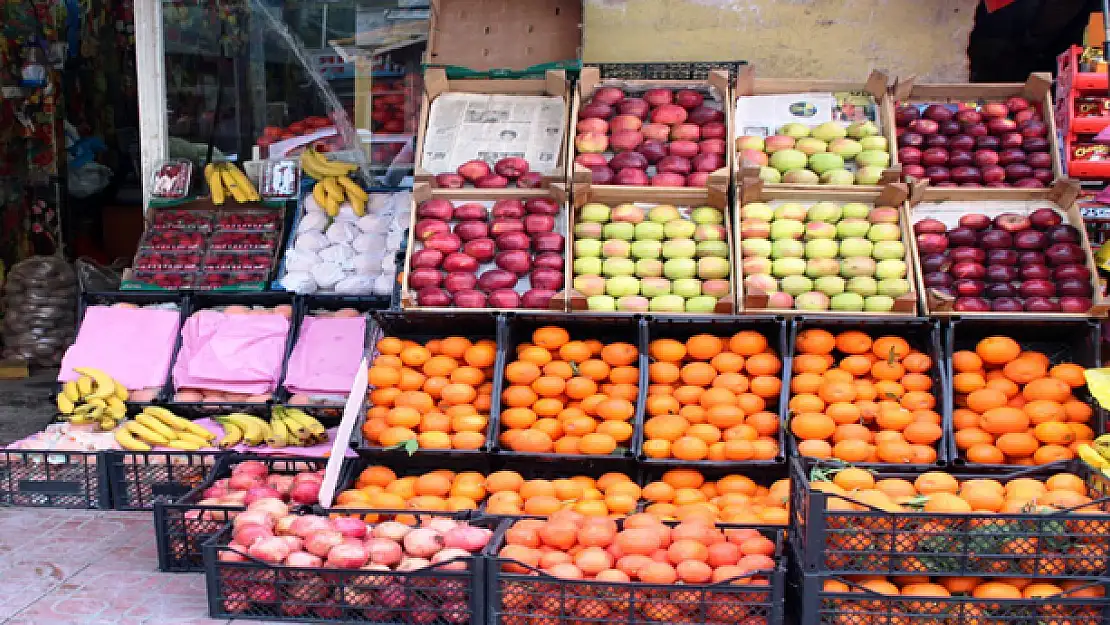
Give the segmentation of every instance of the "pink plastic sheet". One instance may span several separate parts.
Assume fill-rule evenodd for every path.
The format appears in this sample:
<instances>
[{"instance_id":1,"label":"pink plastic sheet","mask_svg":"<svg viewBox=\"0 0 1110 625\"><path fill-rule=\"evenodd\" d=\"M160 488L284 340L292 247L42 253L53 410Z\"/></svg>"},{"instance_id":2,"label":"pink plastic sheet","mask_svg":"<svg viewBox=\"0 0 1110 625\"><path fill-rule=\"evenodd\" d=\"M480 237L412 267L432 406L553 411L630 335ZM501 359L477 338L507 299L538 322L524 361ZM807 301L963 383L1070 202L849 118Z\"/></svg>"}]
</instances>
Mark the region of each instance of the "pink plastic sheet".
<instances>
[{"instance_id":1,"label":"pink plastic sheet","mask_svg":"<svg viewBox=\"0 0 1110 625\"><path fill-rule=\"evenodd\" d=\"M72 370L76 367L91 367L101 369L129 389L160 387L164 384L171 362L173 347L177 337L180 313L174 310L154 308L126 308L106 306L91 306L87 310L74 344L67 350L62 360L58 380L63 382L76 380L79 376Z\"/></svg>"},{"instance_id":2,"label":"pink plastic sheet","mask_svg":"<svg viewBox=\"0 0 1110 625\"><path fill-rule=\"evenodd\" d=\"M236 393L259 394L274 391L280 374L286 341L290 326L288 319L278 314L229 315L214 310L202 310L188 317L182 329L182 346L173 369L175 389L196 388Z\"/></svg>"},{"instance_id":3,"label":"pink plastic sheet","mask_svg":"<svg viewBox=\"0 0 1110 625\"><path fill-rule=\"evenodd\" d=\"M302 322L298 338L288 363L284 386L294 393L348 394L363 356L366 326L366 317L340 318L329 318L306 316Z\"/></svg>"}]
</instances>

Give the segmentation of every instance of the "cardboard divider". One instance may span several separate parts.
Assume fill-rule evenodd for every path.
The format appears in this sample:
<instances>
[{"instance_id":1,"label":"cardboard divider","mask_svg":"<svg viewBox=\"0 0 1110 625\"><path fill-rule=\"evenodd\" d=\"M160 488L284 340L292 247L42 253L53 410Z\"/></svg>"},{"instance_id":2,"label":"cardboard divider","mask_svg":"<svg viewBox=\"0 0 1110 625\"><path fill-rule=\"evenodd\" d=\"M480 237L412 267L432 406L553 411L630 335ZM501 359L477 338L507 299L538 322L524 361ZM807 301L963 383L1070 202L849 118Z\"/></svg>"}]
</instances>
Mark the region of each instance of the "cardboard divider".
<instances>
[{"instance_id":1,"label":"cardboard divider","mask_svg":"<svg viewBox=\"0 0 1110 625\"><path fill-rule=\"evenodd\" d=\"M888 142L888 151L891 157L891 164L885 168L878 185L859 185L845 186L778 183L776 187L795 189L850 189L876 191L886 184L898 182L901 178L901 168L897 158L896 135L894 120L894 104L889 89L889 76L882 71L873 70L865 83L848 81L824 80L756 78L755 68L749 65L741 68L735 79L729 113L730 117L735 117L737 100L745 96L814 93L864 92L875 98L877 118L875 122ZM735 144L737 137L730 136L730 152L735 165L735 173L737 186L743 180L758 179L760 167L758 163L741 159ZM730 127L739 133L739 120L732 119Z\"/></svg>"},{"instance_id":2,"label":"cardboard divider","mask_svg":"<svg viewBox=\"0 0 1110 625\"><path fill-rule=\"evenodd\" d=\"M909 195L909 186L902 183L892 183L873 191L862 188L825 188L791 189L778 185L765 184L760 180L747 179L738 187L735 220L739 229L742 207L753 202L792 201L802 203L814 203L822 201L841 203L855 202L896 208L900 215L899 221L905 252L903 260L907 267L906 280L911 284L911 292L896 298L892 311L882 312L785 309L768 307L769 293L750 291L744 287L742 243L738 230L735 239L734 259L735 279L738 299L742 304L742 312L746 314L769 314L819 316L897 317L916 316L919 310L916 291L915 262L912 244L913 236L903 204Z\"/></svg>"},{"instance_id":3,"label":"cardboard divider","mask_svg":"<svg viewBox=\"0 0 1110 625\"><path fill-rule=\"evenodd\" d=\"M605 185L591 185L587 183L577 183L573 185L572 202L569 214L569 232L566 252L568 291L568 311L595 313L587 309L587 297L573 288L574 234L578 210L588 203L596 202L613 206L626 203L648 205L672 204L677 208L703 206L711 206L723 211L727 243L730 255L729 262L730 268L729 281L731 293L719 299L713 313L684 313L691 315L722 315L733 314L739 311L738 284L736 277L738 266L735 256L738 245L729 206L728 187L711 179L710 186L704 189L688 187L640 187ZM626 311L625 315L649 311Z\"/></svg>"}]
</instances>

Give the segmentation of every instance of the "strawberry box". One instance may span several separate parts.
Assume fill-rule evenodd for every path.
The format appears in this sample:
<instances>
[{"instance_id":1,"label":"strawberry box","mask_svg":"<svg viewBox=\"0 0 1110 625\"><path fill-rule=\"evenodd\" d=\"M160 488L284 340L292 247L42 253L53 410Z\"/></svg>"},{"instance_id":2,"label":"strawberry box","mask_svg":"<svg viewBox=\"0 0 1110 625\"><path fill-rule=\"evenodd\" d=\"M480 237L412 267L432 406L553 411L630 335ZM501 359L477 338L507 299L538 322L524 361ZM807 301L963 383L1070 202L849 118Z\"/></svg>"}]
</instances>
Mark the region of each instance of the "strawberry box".
<instances>
[{"instance_id":1,"label":"strawberry box","mask_svg":"<svg viewBox=\"0 0 1110 625\"><path fill-rule=\"evenodd\" d=\"M280 228L281 212L276 210L252 210L248 211L225 211L220 213L216 220L216 228L220 231L275 231Z\"/></svg>"},{"instance_id":2,"label":"strawberry box","mask_svg":"<svg viewBox=\"0 0 1110 625\"><path fill-rule=\"evenodd\" d=\"M173 270L132 270L122 283L122 289L137 289L152 288L173 290L193 287L196 281L197 274L193 271Z\"/></svg>"},{"instance_id":3,"label":"strawberry box","mask_svg":"<svg viewBox=\"0 0 1110 625\"><path fill-rule=\"evenodd\" d=\"M277 245L277 237L275 232L251 232L223 231L214 233L210 238L210 249L215 250L273 251Z\"/></svg>"},{"instance_id":4,"label":"strawberry box","mask_svg":"<svg viewBox=\"0 0 1110 625\"><path fill-rule=\"evenodd\" d=\"M203 260L203 268L207 271L218 270L245 270L268 271L273 263L273 257L271 253L263 251L235 251L209 250Z\"/></svg>"},{"instance_id":5,"label":"strawberry box","mask_svg":"<svg viewBox=\"0 0 1110 625\"><path fill-rule=\"evenodd\" d=\"M194 288L200 290L264 290L269 278L269 274L268 270L210 271L203 271L197 274L197 278Z\"/></svg>"},{"instance_id":6,"label":"strawberry box","mask_svg":"<svg viewBox=\"0 0 1110 625\"><path fill-rule=\"evenodd\" d=\"M144 248L162 251L190 251L204 249L204 235L196 231L181 231L172 229L150 228L140 245L140 249Z\"/></svg>"},{"instance_id":7,"label":"strawberry box","mask_svg":"<svg viewBox=\"0 0 1110 625\"><path fill-rule=\"evenodd\" d=\"M199 251L165 251L153 249L141 249L136 256L133 265L136 270L195 270L200 266L203 256Z\"/></svg>"},{"instance_id":8,"label":"strawberry box","mask_svg":"<svg viewBox=\"0 0 1110 625\"><path fill-rule=\"evenodd\" d=\"M150 223L151 228L185 230L194 230L204 232L210 232L215 218L215 211L199 210L159 208L154 208Z\"/></svg>"}]
</instances>

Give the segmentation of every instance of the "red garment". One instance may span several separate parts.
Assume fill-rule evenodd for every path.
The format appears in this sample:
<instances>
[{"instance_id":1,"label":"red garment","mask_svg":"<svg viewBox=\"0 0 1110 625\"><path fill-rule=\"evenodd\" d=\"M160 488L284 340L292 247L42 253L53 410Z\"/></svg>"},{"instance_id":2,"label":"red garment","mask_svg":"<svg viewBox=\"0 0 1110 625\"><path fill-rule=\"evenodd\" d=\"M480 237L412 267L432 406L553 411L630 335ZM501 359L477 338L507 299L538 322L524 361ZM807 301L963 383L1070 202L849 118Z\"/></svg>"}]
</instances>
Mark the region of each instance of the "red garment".
<instances>
[{"instance_id":1,"label":"red garment","mask_svg":"<svg viewBox=\"0 0 1110 625\"><path fill-rule=\"evenodd\" d=\"M988 12L993 12L997 10L1005 7L1013 3L1016 0L985 0L985 5Z\"/></svg>"}]
</instances>

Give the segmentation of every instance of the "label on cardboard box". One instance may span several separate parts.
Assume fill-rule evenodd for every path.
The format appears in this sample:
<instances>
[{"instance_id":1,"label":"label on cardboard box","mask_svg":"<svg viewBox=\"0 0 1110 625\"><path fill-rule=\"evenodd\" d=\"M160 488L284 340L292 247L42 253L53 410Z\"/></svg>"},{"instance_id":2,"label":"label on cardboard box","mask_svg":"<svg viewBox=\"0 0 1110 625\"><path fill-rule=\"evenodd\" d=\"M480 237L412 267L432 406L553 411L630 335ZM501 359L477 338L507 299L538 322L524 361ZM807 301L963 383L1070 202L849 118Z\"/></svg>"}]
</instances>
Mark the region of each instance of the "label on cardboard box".
<instances>
[{"instance_id":1,"label":"label on cardboard box","mask_svg":"<svg viewBox=\"0 0 1110 625\"><path fill-rule=\"evenodd\" d=\"M776 134L777 130L787 123L799 123L812 127L834 120L848 124L858 121L878 121L879 117L875 100L868 92L849 92L826 93L802 93L746 96L738 97L735 114L737 136L768 136Z\"/></svg>"}]
</instances>

